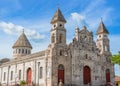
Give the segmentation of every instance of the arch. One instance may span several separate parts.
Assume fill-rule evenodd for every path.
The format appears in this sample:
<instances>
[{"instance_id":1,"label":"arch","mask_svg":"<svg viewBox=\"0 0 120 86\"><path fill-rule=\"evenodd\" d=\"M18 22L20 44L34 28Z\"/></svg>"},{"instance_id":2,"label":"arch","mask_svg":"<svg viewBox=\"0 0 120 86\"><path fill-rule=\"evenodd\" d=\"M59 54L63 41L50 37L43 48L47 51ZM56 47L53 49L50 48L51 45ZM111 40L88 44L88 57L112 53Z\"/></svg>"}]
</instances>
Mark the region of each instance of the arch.
<instances>
[{"instance_id":1,"label":"arch","mask_svg":"<svg viewBox=\"0 0 120 86\"><path fill-rule=\"evenodd\" d=\"M26 80L28 85L32 83L32 70L33 69L29 68L27 70L27 80Z\"/></svg>"},{"instance_id":2,"label":"arch","mask_svg":"<svg viewBox=\"0 0 120 86\"><path fill-rule=\"evenodd\" d=\"M83 76L84 84L91 84L91 70L89 66L84 66L83 71Z\"/></svg>"},{"instance_id":3,"label":"arch","mask_svg":"<svg viewBox=\"0 0 120 86\"><path fill-rule=\"evenodd\" d=\"M61 33L59 37L59 42L62 43L63 39L63 35Z\"/></svg>"},{"instance_id":4,"label":"arch","mask_svg":"<svg viewBox=\"0 0 120 86\"><path fill-rule=\"evenodd\" d=\"M22 49L22 55L24 53L24 49Z\"/></svg>"},{"instance_id":5,"label":"arch","mask_svg":"<svg viewBox=\"0 0 120 86\"><path fill-rule=\"evenodd\" d=\"M40 67L40 74L39 78L42 79L43 75L43 67Z\"/></svg>"},{"instance_id":6,"label":"arch","mask_svg":"<svg viewBox=\"0 0 120 86\"><path fill-rule=\"evenodd\" d=\"M60 56L62 56L62 50L60 50Z\"/></svg>"},{"instance_id":7,"label":"arch","mask_svg":"<svg viewBox=\"0 0 120 86\"><path fill-rule=\"evenodd\" d=\"M61 79L62 83L64 83L64 67L61 63L58 67L58 85Z\"/></svg>"},{"instance_id":8,"label":"arch","mask_svg":"<svg viewBox=\"0 0 120 86\"><path fill-rule=\"evenodd\" d=\"M54 43L55 41L55 36L56 35L52 34L51 42Z\"/></svg>"},{"instance_id":9,"label":"arch","mask_svg":"<svg viewBox=\"0 0 120 86\"><path fill-rule=\"evenodd\" d=\"M87 55L86 53L85 58L88 59L88 54Z\"/></svg>"},{"instance_id":10,"label":"arch","mask_svg":"<svg viewBox=\"0 0 120 86\"><path fill-rule=\"evenodd\" d=\"M104 47L105 51L108 51L108 47L106 46Z\"/></svg>"},{"instance_id":11,"label":"arch","mask_svg":"<svg viewBox=\"0 0 120 86\"><path fill-rule=\"evenodd\" d=\"M16 48L16 55L18 53Z\"/></svg>"},{"instance_id":12,"label":"arch","mask_svg":"<svg viewBox=\"0 0 120 86\"><path fill-rule=\"evenodd\" d=\"M21 53L21 49L19 49L19 55Z\"/></svg>"},{"instance_id":13,"label":"arch","mask_svg":"<svg viewBox=\"0 0 120 86\"><path fill-rule=\"evenodd\" d=\"M54 29L56 26L57 25L54 25Z\"/></svg>"},{"instance_id":14,"label":"arch","mask_svg":"<svg viewBox=\"0 0 120 86\"><path fill-rule=\"evenodd\" d=\"M6 80L6 72L4 72L3 82L4 81Z\"/></svg>"},{"instance_id":15,"label":"arch","mask_svg":"<svg viewBox=\"0 0 120 86\"><path fill-rule=\"evenodd\" d=\"M13 71L11 71L11 76L10 80L13 80Z\"/></svg>"},{"instance_id":16,"label":"arch","mask_svg":"<svg viewBox=\"0 0 120 86\"><path fill-rule=\"evenodd\" d=\"M28 50L28 54L32 53L30 52L32 51Z\"/></svg>"},{"instance_id":17,"label":"arch","mask_svg":"<svg viewBox=\"0 0 120 86\"><path fill-rule=\"evenodd\" d=\"M60 27L62 27L62 24L59 24Z\"/></svg>"},{"instance_id":18,"label":"arch","mask_svg":"<svg viewBox=\"0 0 120 86\"><path fill-rule=\"evenodd\" d=\"M27 49L26 48L25 51L27 55L28 53Z\"/></svg>"},{"instance_id":19,"label":"arch","mask_svg":"<svg viewBox=\"0 0 120 86\"><path fill-rule=\"evenodd\" d=\"M84 40L86 41L87 40L87 36L84 36Z\"/></svg>"},{"instance_id":20,"label":"arch","mask_svg":"<svg viewBox=\"0 0 120 86\"><path fill-rule=\"evenodd\" d=\"M108 69L106 69L106 83L109 83L110 81L110 70Z\"/></svg>"},{"instance_id":21,"label":"arch","mask_svg":"<svg viewBox=\"0 0 120 86\"><path fill-rule=\"evenodd\" d=\"M18 75L20 81L21 79L21 70L19 70L19 77Z\"/></svg>"}]
</instances>

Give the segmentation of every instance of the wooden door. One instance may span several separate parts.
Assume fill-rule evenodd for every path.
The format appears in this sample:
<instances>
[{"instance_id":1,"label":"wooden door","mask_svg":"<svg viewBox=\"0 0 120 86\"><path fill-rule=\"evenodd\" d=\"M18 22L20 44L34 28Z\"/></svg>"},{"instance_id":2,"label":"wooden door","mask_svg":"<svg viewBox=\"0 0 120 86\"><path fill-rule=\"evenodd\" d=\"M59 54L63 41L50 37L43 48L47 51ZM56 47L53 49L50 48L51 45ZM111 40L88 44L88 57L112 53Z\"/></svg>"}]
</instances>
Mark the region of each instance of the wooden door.
<instances>
[{"instance_id":1,"label":"wooden door","mask_svg":"<svg viewBox=\"0 0 120 86\"><path fill-rule=\"evenodd\" d=\"M110 70L108 68L106 71L106 83L109 83L110 81Z\"/></svg>"},{"instance_id":2,"label":"wooden door","mask_svg":"<svg viewBox=\"0 0 120 86\"><path fill-rule=\"evenodd\" d=\"M83 72L83 76L84 84L91 84L91 71L89 67L87 66L85 66Z\"/></svg>"},{"instance_id":3,"label":"wooden door","mask_svg":"<svg viewBox=\"0 0 120 86\"><path fill-rule=\"evenodd\" d=\"M58 83L59 83L61 79L62 83L64 83L64 66L63 65L59 65L58 68Z\"/></svg>"},{"instance_id":4,"label":"wooden door","mask_svg":"<svg viewBox=\"0 0 120 86\"><path fill-rule=\"evenodd\" d=\"M32 71L30 67L27 71L27 84L31 84L32 82Z\"/></svg>"}]
</instances>

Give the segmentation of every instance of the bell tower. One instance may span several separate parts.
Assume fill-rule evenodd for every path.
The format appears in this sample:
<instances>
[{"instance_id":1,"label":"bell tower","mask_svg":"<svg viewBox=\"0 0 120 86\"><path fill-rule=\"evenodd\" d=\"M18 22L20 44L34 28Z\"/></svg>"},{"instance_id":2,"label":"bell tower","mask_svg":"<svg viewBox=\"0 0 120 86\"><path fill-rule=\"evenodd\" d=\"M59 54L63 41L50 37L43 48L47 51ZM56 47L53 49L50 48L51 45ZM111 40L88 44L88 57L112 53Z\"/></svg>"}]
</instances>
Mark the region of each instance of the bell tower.
<instances>
[{"instance_id":1,"label":"bell tower","mask_svg":"<svg viewBox=\"0 0 120 86\"><path fill-rule=\"evenodd\" d=\"M66 44L66 28L65 30L64 26L66 22L66 21L59 8L58 7L51 21L52 26L50 40L51 38L51 40L50 44L53 45L57 44L64 45Z\"/></svg>"},{"instance_id":2,"label":"bell tower","mask_svg":"<svg viewBox=\"0 0 120 86\"><path fill-rule=\"evenodd\" d=\"M96 44L98 48L99 49L101 54L107 53L108 52L109 53L110 52L109 41L108 35L109 33L102 20L101 21L101 22L98 28L97 33L97 40Z\"/></svg>"},{"instance_id":3,"label":"bell tower","mask_svg":"<svg viewBox=\"0 0 120 86\"><path fill-rule=\"evenodd\" d=\"M68 52L67 51L68 47L66 43L66 32L65 25L66 21L59 8L58 7L50 23L52 24L52 27L50 33L50 45L48 47L47 51L49 51L49 54L50 58L48 58L48 61L51 62L51 83L50 81L51 86L58 86L58 85L60 82L60 80L63 84L70 83L70 76L69 78L70 72L70 67L65 66L68 65L70 65L70 61L68 56ZM67 74L67 75L64 74L68 73Z\"/></svg>"}]
</instances>

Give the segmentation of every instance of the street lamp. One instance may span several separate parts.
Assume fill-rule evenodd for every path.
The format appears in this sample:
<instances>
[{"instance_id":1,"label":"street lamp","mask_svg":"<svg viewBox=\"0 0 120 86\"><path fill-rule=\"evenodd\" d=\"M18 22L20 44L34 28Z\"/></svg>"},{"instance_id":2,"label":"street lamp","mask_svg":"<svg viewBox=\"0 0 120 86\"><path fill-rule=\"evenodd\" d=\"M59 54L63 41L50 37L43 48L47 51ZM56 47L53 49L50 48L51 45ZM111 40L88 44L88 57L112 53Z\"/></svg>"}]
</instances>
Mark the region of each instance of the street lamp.
<instances>
[{"instance_id":1,"label":"street lamp","mask_svg":"<svg viewBox=\"0 0 120 86\"><path fill-rule=\"evenodd\" d=\"M40 62L38 62L38 86L39 86L39 70Z\"/></svg>"}]
</instances>

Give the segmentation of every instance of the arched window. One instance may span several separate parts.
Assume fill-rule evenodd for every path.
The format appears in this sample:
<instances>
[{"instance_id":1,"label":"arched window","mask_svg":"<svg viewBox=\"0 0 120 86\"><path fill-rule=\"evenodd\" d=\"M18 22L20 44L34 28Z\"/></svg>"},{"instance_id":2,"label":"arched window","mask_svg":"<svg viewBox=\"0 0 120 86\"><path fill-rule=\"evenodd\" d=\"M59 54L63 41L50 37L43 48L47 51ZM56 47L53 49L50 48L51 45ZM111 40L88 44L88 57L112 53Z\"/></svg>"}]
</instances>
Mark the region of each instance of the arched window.
<instances>
[{"instance_id":1,"label":"arched window","mask_svg":"<svg viewBox=\"0 0 120 86\"><path fill-rule=\"evenodd\" d=\"M13 80L13 71L11 71L11 80Z\"/></svg>"},{"instance_id":2,"label":"arched window","mask_svg":"<svg viewBox=\"0 0 120 86\"><path fill-rule=\"evenodd\" d=\"M104 35L104 37L107 37L107 35Z\"/></svg>"},{"instance_id":3,"label":"arched window","mask_svg":"<svg viewBox=\"0 0 120 86\"><path fill-rule=\"evenodd\" d=\"M58 25L61 27L62 27L62 24Z\"/></svg>"},{"instance_id":4,"label":"arched window","mask_svg":"<svg viewBox=\"0 0 120 86\"><path fill-rule=\"evenodd\" d=\"M28 52L29 55L31 53L29 49Z\"/></svg>"},{"instance_id":5,"label":"arched window","mask_svg":"<svg viewBox=\"0 0 120 86\"><path fill-rule=\"evenodd\" d=\"M87 41L87 36L86 37L85 35L84 40Z\"/></svg>"},{"instance_id":6,"label":"arched window","mask_svg":"<svg viewBox=\"0 0 120 86\"><path fill-rule=\"evenodd\" d=\"M4 76L3 79L5 82L6 78L6 72L4 72Z\"/></svg>"},{"instance_id":7,"label":"arched window","mask_svg":"<svg viewBox=\"0 0 120 86\"><path fill-rule=\"evenodd\" d=\"M57 25L54 25L54 29L56 26Z\"/></svg>"},{"instance_id":8,"label":"arched window","mask_svg":"<svg viewBox=\"0 0 120 86\"><path fill-rule=\"evenodd\" d=\"M51 42L54 43L55 41L55 35L53 33L52 36Z\"/></svg>"},{"instance_id":9,"label":"arched window","mask_svg":"<svg viewBox=\"0 0 120 86\"><path fill-rule=\"evenodd\" d=\"M19 70L19 81L21 78L21 70Z\"/></svg>"},{"instance_id":10,"label":"arched window","mask_svg":"<svg viewBox=\"0 0 120 86\"><path fill-rule=\"evenodd\" d=\"M24 49L22 49L22 55L24 53Z\"/></svg>"},{"instance_id":11,"label":"arched window","mask_svg":"<svg viewBox=\"0 0 120 86\"><path fill-rule=\"evenodd\" d=\"M62 50L60 50L60 56L62 56Z\"/></svg>"},{"instance_id":12,"label":"arched window","mask_svg":"<svg viewBox=\"0 0 120 86\"><path fill-rule=\"evenodd\" d=\"M99 38L101 38L101 35L99 35Z\"/></svg>"},{"instance_id":13,"label":"arched window","mask_svg":"<svg viewBox=\"0 0 120 86\"><path fill-rule=\"evenodd\" d=\"M39 76L40 80L43 76L43 67L40 67L40 78Z\"/></svg>"},{"instance_id":14,"label":"arched window","mask_svg":"<svg viewBox=\"0 0 120 86\"><path fill-rule=\"evenodd\" d=\"M26 55L27 53L27 48L26 50Z\"/></svg>"},{"instance_id":15,"label":"arched window","mask_svg":"<svg viewBox=\"0 0 120 86\"><path fill-rule=\"evenodd\" d=\"M61 80L63 84L64 82L64 67L61 63L58 67L58 85Z\"/></svg>"},{"instance_id":16,"label":"arched window","mask_svg":"<svg viewBox=\"0 0 120 86\"><path fill-rule=\"evenodd\" d=\"M105 51L108 51L107 46L105 46Z\"/></svg>"},{"instance_id":17,"label":"arched window","mask_svg":"<svg viewBox=\"0 0 120 86\"><path fill-rule=\"evenodd\" d=\"M88 59L88 54L87 55L86 53L85 58Z\"/></svg>"},{"instance_id":18,"label":"arched window","mask_svg":"<svg viewBox=\"0 0 120 86\"><path fill-rule=\"evenodd\" d=\"M21 50L19 48L19 53L21 53Z\"/></svg>"},{"instance_id":19,"label":"arched window","mask_svg":"<svg viewBox=\"0 0 120 86\"><path fill-rule=\"evenodd\" d=\"M17 53L17 48L16 50L16 55Z\"/></svg>"},{"instance_id":20,"label":"arched window","mask_svg":"<svg viewBox=\"0 0 120 86\"><path fill-rule=\"evenodd\" d=\"M63 35L61 33L59 37L59 42L62 43L63 39Z\"/></svg>"}]
</instances>

